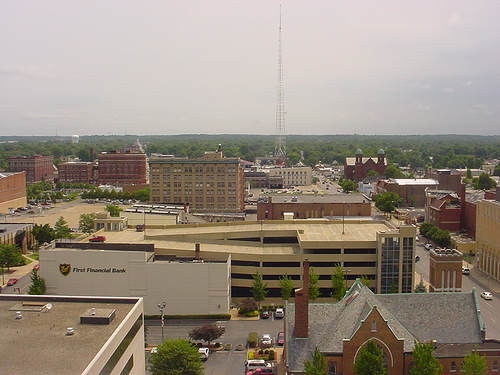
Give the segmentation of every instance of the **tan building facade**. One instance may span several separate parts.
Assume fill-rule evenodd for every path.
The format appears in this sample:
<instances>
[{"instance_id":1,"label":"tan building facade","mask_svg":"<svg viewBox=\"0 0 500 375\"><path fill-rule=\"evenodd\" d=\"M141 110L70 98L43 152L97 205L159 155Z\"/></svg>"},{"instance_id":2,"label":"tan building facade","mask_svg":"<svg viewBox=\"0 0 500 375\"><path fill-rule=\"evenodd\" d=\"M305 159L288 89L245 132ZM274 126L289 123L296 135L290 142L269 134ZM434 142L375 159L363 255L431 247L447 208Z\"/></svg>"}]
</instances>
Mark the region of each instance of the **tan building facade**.
<instances>
[{"instance_id":1,"label":"tan building facade","mask_svg":"<svg viewBox=\"0 0 500 375\"><path fill-rule=\"evenodd\" d=\"M478 258L477 262L478 268L495 280L500 281L500 213L499 188L497 188L497 196L496 200L481 200L477 202L476 231L476 241Z\"/></svg>"},{"instance_id":2,"label":"tan building facade","mask_svg":"<svg viewBox=\"0 0 500 375\"><path fill-rule=\"evenodd\" d=\"M225 158L221 151L206 153L204 157L193 159L162 157L151 158L149 162L150 176L150 199L152 203L188 203L192 212L244 212L244 194L245 188L243 172L238 158Z\"/></svg>"},{"instance_id":3,"label":"tan building facade","mask_svg":"<svg viewBox=\"0 0 500 375\"><path fill-rule=\"evenodd\" d=\"M25 172L2 172L0 175L0 213L5 214L12 210L20 207L24 207L27 205Z\"/></svg>"},{"instance_id":4,"label":"tan building facade","mask_svg":"<svg viewBox=\"0 0 500 375\"><path fill-rule=\"evenodd\" d=\"M305 166L299 167L284 167L270 168L268 169L270 178L281 177L283 178L283 186L301 186L310 185L312 180L312 171L311 167Z\"/></svg>"}]
</instances>

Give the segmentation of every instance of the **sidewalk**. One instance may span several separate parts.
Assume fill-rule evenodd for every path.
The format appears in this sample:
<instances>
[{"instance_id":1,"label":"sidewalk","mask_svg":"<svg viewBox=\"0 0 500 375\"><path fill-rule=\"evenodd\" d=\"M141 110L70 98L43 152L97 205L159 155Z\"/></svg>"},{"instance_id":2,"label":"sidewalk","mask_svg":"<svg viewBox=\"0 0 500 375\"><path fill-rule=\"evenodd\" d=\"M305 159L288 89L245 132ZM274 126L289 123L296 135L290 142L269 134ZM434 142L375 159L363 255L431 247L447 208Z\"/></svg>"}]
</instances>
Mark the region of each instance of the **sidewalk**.
<instances>
[{"instance_id":1,"label":"sidewalk","mask_svg":"<svg viewBox=\"0 0 500 375\"><path fill-rule=\"evenodd\" d=\"M25 258L29 259L30 262L24 266L12 267L11 266L9 270L5 267L4 272L5 276L0 279L0 284L2 288L6 286L6 284L1 284L5 279L5 283L6 283L9 278L20 278L20 277L25 275L31 273L32 270L34 265L38 264L39 262L30 258L25 255L23 255Z\"/></svg>"},{"instance_id":2,"label":"sidewalk","mask_svg":"<svg viewBox=\"0 0 500 375\"><path fill-rule=\"evenodd\" d=\"M470 271L470 275L465 275L462 277L468 277L472 279L486 290L496 294L500 294L500 282L495 280L490 277L473 265L468 263L463 262L465 266L469 267Z\"/></svg>"}]
</instances>

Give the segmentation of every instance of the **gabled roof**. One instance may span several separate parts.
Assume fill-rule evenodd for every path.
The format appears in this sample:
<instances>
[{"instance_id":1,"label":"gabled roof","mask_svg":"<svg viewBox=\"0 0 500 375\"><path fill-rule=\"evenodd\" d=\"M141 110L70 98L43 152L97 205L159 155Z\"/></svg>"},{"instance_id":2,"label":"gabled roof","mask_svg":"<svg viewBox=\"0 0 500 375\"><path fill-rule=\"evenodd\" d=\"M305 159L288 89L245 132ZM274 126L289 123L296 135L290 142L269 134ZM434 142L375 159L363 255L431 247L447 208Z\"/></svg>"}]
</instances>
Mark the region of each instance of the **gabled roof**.
<instances>
[{"instance_id":1,"label":"gabled roof","mask_svg":"<svg viewBox=\"0 0 500 375\"><path fill-rule=\"evenodd\" d=\"M369 161L374 162L372 163L377 164L378 160L378 157L363 157L362 159L362 163L365 164ZM350 165L354 166L356 163L356 158L354 157L347 157L345 163L345 165ZM384 165L387 165L387 160L388 159L384 158Z\"/></svg>"},{"instance_id":2,"label":"gabled roof","mask_svg":"<svg viewBox=\"0 0 500 375\"><path fill-rule=\"evenodd\" d=\"M412 352L416 338L421 341L436 340L438 344L477 344L482 342L480 317L475 290L469 293L419 293L397 294L375 294L357 280L343 299L336 304L309 304L309 337L306 339L294 337L295 304L287 305L286 325L287 337L287 362L291 372L303 370L303 362L310 357L315 348L324 353L342 353L344 340L350 340L374 309L378 311L396 338L403 341L404 352Z\"/></svg>"}]
</instances>

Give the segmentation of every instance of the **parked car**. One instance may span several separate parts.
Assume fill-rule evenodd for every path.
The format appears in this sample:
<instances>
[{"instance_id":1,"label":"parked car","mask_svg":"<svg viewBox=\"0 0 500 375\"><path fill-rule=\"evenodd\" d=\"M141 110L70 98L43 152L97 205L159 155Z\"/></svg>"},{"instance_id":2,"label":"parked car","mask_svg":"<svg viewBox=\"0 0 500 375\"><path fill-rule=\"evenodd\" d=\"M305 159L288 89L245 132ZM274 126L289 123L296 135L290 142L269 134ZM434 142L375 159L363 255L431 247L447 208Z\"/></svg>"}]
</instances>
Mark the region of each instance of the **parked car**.
<instances>
[{"instance_id":1,"label":"parked car","mask_svg":"<svg viewBox=\"0 0 500 375\"><path fill-rule=\"evenodd\" d=\"M7 282L7 286L11 286L15 285L18 281L18 278L10 278Z\"/></svg>"},{"instance_id":2,"label":"parked car","mask_svg":"<svg viewBox=\"0 0 500 375\"><path fill-rule=\"evenodd\" d=\"M103 242L107 239L106 238L105 236L95 236L91 238L90 237L89 242Z\"/></svg>"},{"instance_id":3,"label":"parked car","mask_svg":"<svg viewBox=\"0 0 500 375\"><path fill-rule=\"evenodd\" d=\"M433 250L435 248L433 244L427 243L429 244L425 244L424 247L426 250Z\"/></svg>"},{"instance_id":4,"label":"parked car","mask_svg":"<svg viewBox=\"0 0 500 375\"><path fill-rule=\"evenodd\" d=\"M200 353L200 358L203 360L207 360L209 356L209 348L205 347L201 347L198 349L199 355Z\"/></svg>"},{"instance_id":5,"label":"parked car","mask_svg":"<svg viewBox=\"0 0 500 375\"><path fill-rule=\"evenodd\" d=\"M278 346L282 346L284 345L285 337L284 332L279 332L277 338L277 344Z\"/></svg>"},{"instance_id":6,"label":"parked car","mask_svg":"<svg viewBox=\"0 0 500 375\"><path fill-rule=\"evenodd\" d=\"M277 308L274 314L275 319L280 319L284 318L284 309L282 308Z\"/></svg>"},{"instance_id":7,"label":"parked car","mask_svg":"<svg viewBox=\"0 0 500 375\"><path fill-rule=\"evenodd\" d=\"M268 346L272 345L272 339L270 334L263 334L261 340L261 344L264 345Z\"/></svg>"},{"instance_id":8,"label":"parked car","mask_svg":"<svg viewBox=\"0 0 500 375\"><path fill-rule=\"evenodd\" d=\"M486 300L492 300L492 296L491 292L488 292L486 291L481 293L481 297Z\"/></svg>"},{"instance_id":9,"label":"parked car","mask_svg":"<svg viewBox=\"0 0 500 375\"><path fill-rule=\"evenodd\" d=\"M33 266L33 270L39 270L40 268L40 266L41 265L37 264Z\"/></svg>"},{"instance_id":10,"label":"parked car","mask_svg":"<svg viewBox=\"0 0 500 375\"><path fill-rule=\"evenodd\" d=\"M467 275L471 274L470 273L470 269L467 267L462 267L462 274Z\"/></svg>"},{"instance_id":11,"label":"parked car","mask_svg":"<svg viewBox=\"0 0 500 375\"><path fill-rule=\"evenodd\" d=\"M261 367L251 370L246 371L246 375L251 375L268 374L272 374L274 373L274 369L271 367Z\"/></svg>"},{"instance_id":12,"label":"parked car","mask_svg":"<svg viewBox=\"0 0 500 375\"><path fill-rule=\"evenodd\" d=\"M261 319L269 319L270 316L269 311L265 310L267 311L262 311L260 315Z\"/></svg>"}]
</instances>

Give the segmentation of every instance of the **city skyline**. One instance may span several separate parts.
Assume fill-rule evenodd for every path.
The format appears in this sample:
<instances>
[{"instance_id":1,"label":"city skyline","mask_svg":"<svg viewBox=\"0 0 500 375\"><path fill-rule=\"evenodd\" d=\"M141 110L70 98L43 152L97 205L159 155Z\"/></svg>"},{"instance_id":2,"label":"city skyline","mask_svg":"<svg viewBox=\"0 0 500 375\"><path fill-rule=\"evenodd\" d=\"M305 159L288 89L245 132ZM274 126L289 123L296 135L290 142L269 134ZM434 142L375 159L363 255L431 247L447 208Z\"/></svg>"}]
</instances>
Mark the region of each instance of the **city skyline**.
<instances>
[{"instance_id":1,"label":"city skyline","mask_svg":"<svg viewBox=\"0 0 500 375\"><path fill-rule=\"evenodd\" d=\"M169 2L149 1L62 2L50 1L0 2L0 130L2 135L183 134L274 134L276 122L276 98L278 63L278 39L280 4L282 16L283 76L286 134L460 134L497 135L500 110L500 54L498 50L500 27L496 19L500 11L500 4L495 2L445 1L400 2L384 0L375 3L358 1L347 2L283 0L230 1L226 0Z\"/></svg>"}]
</instances>

